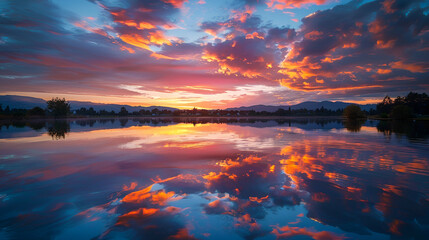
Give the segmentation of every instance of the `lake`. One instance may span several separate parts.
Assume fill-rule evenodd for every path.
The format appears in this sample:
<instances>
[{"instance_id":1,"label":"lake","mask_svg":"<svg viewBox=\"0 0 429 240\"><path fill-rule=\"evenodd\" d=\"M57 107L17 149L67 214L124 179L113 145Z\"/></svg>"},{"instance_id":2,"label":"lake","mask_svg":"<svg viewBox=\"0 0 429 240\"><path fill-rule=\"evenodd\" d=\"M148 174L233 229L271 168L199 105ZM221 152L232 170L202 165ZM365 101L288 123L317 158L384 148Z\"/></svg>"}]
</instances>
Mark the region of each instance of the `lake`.
<instances>
[{"instance_id":1,"label":"lake","mask_svg":"<svg viewBox=\"0 0 429 240\"><path fill-rule=\"evenodd\" d=\"M189 119L160 119L119 119L17 122L0 124L0 239L277 239L425 239L429 233L429 121L394 122L371 120L347 123L337 119Z\"/></svg>"}]
</instances>

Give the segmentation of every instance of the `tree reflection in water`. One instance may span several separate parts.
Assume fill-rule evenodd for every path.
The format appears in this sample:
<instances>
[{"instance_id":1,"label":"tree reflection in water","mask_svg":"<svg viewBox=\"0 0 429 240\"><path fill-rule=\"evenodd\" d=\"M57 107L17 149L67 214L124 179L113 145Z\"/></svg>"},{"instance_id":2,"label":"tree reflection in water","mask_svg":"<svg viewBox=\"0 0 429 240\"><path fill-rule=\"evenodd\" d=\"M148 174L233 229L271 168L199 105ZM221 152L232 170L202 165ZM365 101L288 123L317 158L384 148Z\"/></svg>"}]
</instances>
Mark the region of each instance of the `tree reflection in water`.
<instances>
[{"instance_id":1,"label":"tree reflection in water","mask_svg":"<svg viewBox=\"0 0 429 240\"><path fill-rule=\"evenodd\" d=\"M52 137L52 139L58 140L61 139L65 139L67 133L70 132L70 124L68 121L64 120L55 120L57 121L47 123L47 131L48 135Z\"/></svg>"},{"instance_id":2,"label":"tree reflection in water","mask_svg":"<svg viewBox=\"0 0 429 240\"><path fill-rule=\"evenodd\" d=\"M429 138L429 121L404 120L396 120L392 121L379 121L377 125L377 130L383 133L388 136L391 136L393 133L399 136L405 136L409 139L414 140L425 139Z\"/></svg>"},{"instance_id":3,"label":"tree reflection in water","mask_svg":"<svg viewBox=\"0 0 429 240\"><path fill-rule=\"evenodd\" d=\"M351 119L343 121L344 126L348 131L353 132L358 132L360 131L362 126L366 121L365 119L358 119L352 120L354 119Z\"/></svg>"}]
</instances>

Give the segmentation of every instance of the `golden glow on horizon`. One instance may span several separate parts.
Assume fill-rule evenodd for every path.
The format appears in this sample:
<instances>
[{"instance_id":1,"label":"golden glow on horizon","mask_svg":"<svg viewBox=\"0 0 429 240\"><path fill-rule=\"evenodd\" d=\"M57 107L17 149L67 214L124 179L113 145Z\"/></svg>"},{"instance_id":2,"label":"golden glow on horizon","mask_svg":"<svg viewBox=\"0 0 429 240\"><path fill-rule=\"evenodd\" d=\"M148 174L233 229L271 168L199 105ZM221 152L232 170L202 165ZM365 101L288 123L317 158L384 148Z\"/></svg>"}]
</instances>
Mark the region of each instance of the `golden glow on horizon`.
<instances>
[{"instance_id":1,"label":"golden glow on horizon","mask_svg":"<svg viewBox=\"0 0 429 240\"><path fill-rule=\"evenodd\" d=\"M256 105L261 103L252 103L246 104L244 103L237 105L233 101L241 97L246 96L256 95L261 92L275 95L279 103L274 105L293 105L307 100L296 101L296 99L284 100L281 92L289 89L289 87L282 86L278 87L259 85L249 85L249 86L236 87L235 91L226 91L222 93L217 93L208 86L185 86L180 89L184 90L176 90L173 88L165 87L166 91L162 92L139 90L139 87L133 87L126 89L132 91L140 91L140 93L136 92L136 95L104 95L59 93L39 92L14 92L16 91L1 92L2 95L15 95L39 98L49 100L54 97L58 97L65 98L69 101L76 101L89 102L103 104L115 104L146 107L153 106L158 106L171 107L181 109L191 109L195 107L202 109L222 109L230 107L234 107ZM369 97L359 100L339 99L331 101L340 101L358 104L375 104L381 101L383 98ZM350 88L343 88L331 89L328 91L340 91L348 89L359 89L365 87L354 87ZM209 92L207 93L194 93L193 90L199 90ZM313 90L312 92L317 93L322 91ZM379 86L364 86L367 87L381 87ZM155 96L159 93L159 97ZM152 97L143 96L148 95Z\"/></svg>"}]
</instances>

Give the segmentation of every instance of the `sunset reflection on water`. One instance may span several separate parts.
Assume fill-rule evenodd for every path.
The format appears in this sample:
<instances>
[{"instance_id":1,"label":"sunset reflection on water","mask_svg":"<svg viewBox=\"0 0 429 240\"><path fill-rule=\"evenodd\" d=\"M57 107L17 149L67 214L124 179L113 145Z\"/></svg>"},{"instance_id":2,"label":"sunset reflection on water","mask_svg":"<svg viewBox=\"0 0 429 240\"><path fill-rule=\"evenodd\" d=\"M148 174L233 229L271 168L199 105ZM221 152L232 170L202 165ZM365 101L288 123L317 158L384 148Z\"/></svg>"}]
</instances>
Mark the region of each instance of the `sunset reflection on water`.
<instances>
[{"instance_id":1,"label":"sunset reflection on water","mask_svg":"<svg viewBox=\"0 0 429 240\"><path fill-rule=\"evenodd\" d=\"M96 121L88 125L83 122L44 123L37 129L30 124L2 126L0 136L0 238L13 239L45 238L68 239L220 239L269 239L297 237L315 239L376 239L405 238L424 239L428 232L429 157L427 125L415 133L415 123L405 131L396 131L395 126L375 121L351 125L337 120L319 121L240 121L221 123L211 121L203 123L118 121L113 120L104 122Z\"/></svg>"}]
</instances>

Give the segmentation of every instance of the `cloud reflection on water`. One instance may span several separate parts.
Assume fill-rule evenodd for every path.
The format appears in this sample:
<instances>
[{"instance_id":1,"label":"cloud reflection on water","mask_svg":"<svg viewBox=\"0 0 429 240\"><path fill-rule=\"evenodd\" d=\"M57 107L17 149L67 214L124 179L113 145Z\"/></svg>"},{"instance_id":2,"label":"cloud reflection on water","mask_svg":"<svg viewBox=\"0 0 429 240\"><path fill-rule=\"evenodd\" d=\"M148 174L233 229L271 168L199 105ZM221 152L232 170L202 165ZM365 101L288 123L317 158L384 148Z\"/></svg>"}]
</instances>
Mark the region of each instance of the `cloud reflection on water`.
<instances>
[{"instance_id":1,"label":"cloud reflection on water","mask_svg":"<svg viewBox=\"0 0 429 240\"><path fill-rule=\"evenodd\" d=\"M146 126L128 126L117 128L69 132L65 139L56 142L46 134L2 140L1 153L0 209L2 213L0 225L5 233L12 239L40 236L67 238L78 235L82 238L192 239L225 237L230 239L283 238L298 236L320 239L412 237L421 240L427 235L429 218L425 213L429 210L427 181L429 176L427 150L402 140L386 142L385 136L377 131L375 126L361 126L361 132L341 131L342 127L326 129L309 129L292 126L277 125L263 128L247 126L219 124L179 124L158 127ZM70 229L84 229L85 223L94 229L72 234Z\"/></svg>"}]
</instances>

